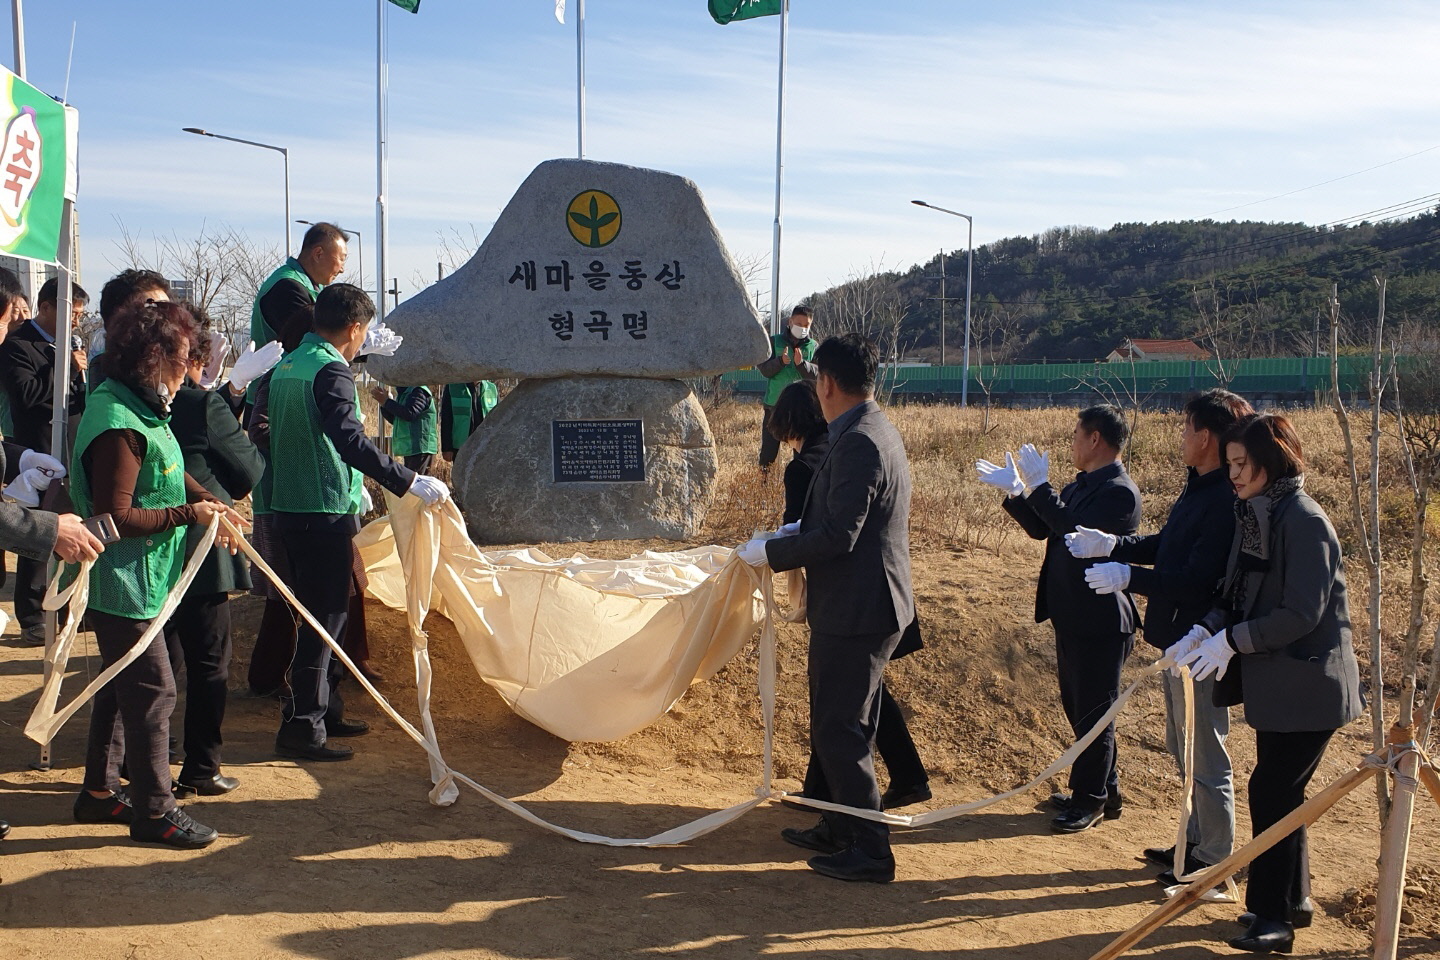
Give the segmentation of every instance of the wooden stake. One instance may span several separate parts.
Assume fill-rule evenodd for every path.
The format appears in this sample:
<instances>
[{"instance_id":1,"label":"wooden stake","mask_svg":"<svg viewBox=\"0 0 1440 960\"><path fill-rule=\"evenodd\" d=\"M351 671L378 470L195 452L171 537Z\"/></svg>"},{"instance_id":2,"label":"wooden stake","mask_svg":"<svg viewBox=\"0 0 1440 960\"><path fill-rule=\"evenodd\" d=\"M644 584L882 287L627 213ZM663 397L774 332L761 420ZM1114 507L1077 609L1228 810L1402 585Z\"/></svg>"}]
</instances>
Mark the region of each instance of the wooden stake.
<instances>
[{"instance_id":1,"label":"wooden stake","mask_svg":"<svg viewBox=\"0 0 1440 960\"><path fill-rule=\"evenodd\" d=\"M1420 781L1424 783L1435 802L1440 806L1440 776L1432 767L1426 766L1422 766L1418 772Z\"/></svg>"},{"instance_id":2,"label":"wooden stake","mask_svg":"<svg viewBox=\"0 0 1440 960\"><path fill-rule=\"evenodd\" d=\"M1405 878L1420 755L1413 747L1402 752L1395 770L1395 782L1391 797L1392 802L1383 832L1377 892L1377 912L1373 934L1373 960L1396 960L1401 910L1403 906ZM1409 742L1412 731L1398 725L1391 729L1389 739L1393 746Z\"/></svg>"},{"instance_id":3,"label":"wooden stake","mask_svg":"<svg viewBox=\"0 0 1440 960\"><path fill-rule=\"evenodd\" d=\"M1346 773L1240 849L1198 877L1181 892L1158 907L1147 917L1093 956L1090 960L1113 960L1126 952L1150 934L1185 911L1203 896L1299 827L1311 824L1348 793L1384 769L1368 759Z\"/></svg>"}]
</instances>

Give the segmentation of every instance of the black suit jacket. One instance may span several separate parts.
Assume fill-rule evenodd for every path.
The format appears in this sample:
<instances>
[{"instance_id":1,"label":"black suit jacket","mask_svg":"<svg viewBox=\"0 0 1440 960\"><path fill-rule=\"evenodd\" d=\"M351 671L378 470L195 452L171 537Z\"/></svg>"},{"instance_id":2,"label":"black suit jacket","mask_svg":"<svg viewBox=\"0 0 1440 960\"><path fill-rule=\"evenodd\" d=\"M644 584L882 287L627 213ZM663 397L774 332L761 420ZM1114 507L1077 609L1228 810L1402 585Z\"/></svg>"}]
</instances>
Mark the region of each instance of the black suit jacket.
<instances>
[{"instance_id":1,"label":"black suit jacket","mask_svg":"<svg viewBox=\"0 0 1440 960\"><path fill-rule=\"evenodd\" d=\"M1045 556L1037 588L1035 622L1053 621L1056 630L1070 635L1127 634L1135 632L1140 617L1128 593L1099 595L1086 584L1084 571L1105 559L1077 559L1072 557L1062 538L1082 525L1121 536L1137 533L1141 517L1141 494L1119 461L1080 475L1058 494L1048 483L1040 485L1029 496L1006 498L1004 508L1032 538L1047 540Z\"/></svg>"},{"instance_id":2,"label":"black suit jacket","mask_svg":"<svg viewBox=\"0 0 1440 960\"><path fill-rule=\"evenodd\" d=\"M908 529L912 482L901 436L873 400L862 403L832 422L830 451L817 470L804 507L799 535L769 540L766 553L772 569L779 571L805 567L808 581L808 619L813 632L849 636L896 633L914 620Z\"/></svg>"},{"instance_id":3,"label":"black suit jacket","mask_svg":"<svg viewBox=\"0 0 1440 960\"><path fill-rule=\"evenodd\" d=\"M49 343L30 321L11 332L0 347L0 386L8 392L15 436L8 438L22 447L51 454L51 432L53 416L53 383L56 345ZM83 411L86 398L85 374L71 366L72 373L69 412L72 417Z\"/></svg>"}]
</instances>

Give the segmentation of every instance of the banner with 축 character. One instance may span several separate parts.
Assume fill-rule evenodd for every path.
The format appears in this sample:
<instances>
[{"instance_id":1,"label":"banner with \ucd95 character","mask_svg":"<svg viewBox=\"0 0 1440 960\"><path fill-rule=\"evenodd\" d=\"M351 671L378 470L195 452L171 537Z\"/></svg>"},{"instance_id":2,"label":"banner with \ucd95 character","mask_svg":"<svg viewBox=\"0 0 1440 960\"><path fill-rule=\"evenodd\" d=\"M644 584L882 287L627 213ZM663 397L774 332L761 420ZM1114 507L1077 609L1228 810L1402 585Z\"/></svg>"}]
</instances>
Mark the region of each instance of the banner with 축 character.
<instances>
[{"instance_id":1,"label":"banner with \ucd95 character","mask_svg":"<svg viewBox=\"0 0 1440 960\"><path fill-rule=\"evenodd\" d=\"M5 126L0 146L0 250L13 256L56 263L60 243L62 214L65 198L75 198L76 174L74 160L78 113L0 67L5 95L0 111Z\"/></svg>"}]
</instances>

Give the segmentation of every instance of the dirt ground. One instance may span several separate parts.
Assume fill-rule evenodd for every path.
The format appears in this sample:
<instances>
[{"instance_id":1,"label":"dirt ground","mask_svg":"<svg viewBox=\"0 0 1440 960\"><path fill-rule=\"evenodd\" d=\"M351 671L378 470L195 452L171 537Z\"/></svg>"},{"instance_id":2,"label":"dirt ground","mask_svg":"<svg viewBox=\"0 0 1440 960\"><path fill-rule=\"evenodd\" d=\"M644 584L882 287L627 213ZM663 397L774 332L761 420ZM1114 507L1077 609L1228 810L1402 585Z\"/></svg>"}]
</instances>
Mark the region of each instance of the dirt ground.
<instances>
[{"instance_id":1,"label":"dirt ground","mask_svg":"<svg viewBox=\"0 0 1440 960\"><path fill-rule=\"evenodd\" d=\"M780 827L809 824L810 816L769 803L689 845L660 849L620 849L576 843L523 822L467 789L450 809L430 806L425 755L353 686L349 712L374 726L349 764L296 764L271 755L279 705L242 693L259 604L240 599L225 751L226 772L243 780L235 794L190 804L191 812L223 835L205 851L183 853L132 844L121 828L75 825L69 810L81 782L86 710L59 733L50 771L30 770L38 748L20 734L40 684L40 651L16 645L14 624L0 641L0 816L14 826L0 853L0 958L300 958L362 960L456 957L564 960L657 957L969 958L973 960L1084 960L1150 912L1162 896L1140 849L1173 841L1178 780L1163 746L1163 705L1154 680L1137 695L1119 721L1125 814L1077 837L1049 834L1044 789L930 828L894 831L898 879L888 886L843 884L808 871L803 852L779 840ZM645 837L750 797L760 780L761 728L753 647L649 728L614 744L568 744L520 720L478 679L449 623L433 616L428 627L436 670L434 714L447 759L457 769L557 824L615 837ZM891 686L907 707L936 795L931 807L980 798L1027 781L1063 750L1070 736L1059 714L1050 631L1029 621L1038 553L1027 540L1004 536L998 511L992 528L953 522L963 537L918 536L914 551L916 590L928 648L894 665ZM1378 837L1374 790L1365 786L1340 805L1311 832L1314 891L1322 912L1297 941L1297 956L1368 957ZM1404 957L1440 957L1440 808L1417 799ZM805 761L803 629L781 625L776 750L778 786L795 789ZM1202 905L1144 941L1133 954L1184 960L1227 954L1240 906ZM414 716L412 666L402 616L370 601L366 613L383 691L402 712ZM738 461L725 463L719 499L699 542L736 543L750 519L739 507L776 494L744 479ZM1329 782L1367 752L1368 726L1361 719L1334 740L1315 784ZM924 461L914 433L906 437L917 465L917 492L936 498L955 485L953 473L922 479L939 461L964 459L938 448ZM1250 835L1242 784L1253 762L1253 736L1236 713L1233 740L1243 839ZM660 542L542 545L549 552L623 557ZM99 667L94 656L72 660L69 696ZM754 424L730 414L744 437L744 459ZM1131 660L1132 670L1154 655L1143 643ZM922 502L926 524L945 519Z\"/></svg>"}]
</instances>

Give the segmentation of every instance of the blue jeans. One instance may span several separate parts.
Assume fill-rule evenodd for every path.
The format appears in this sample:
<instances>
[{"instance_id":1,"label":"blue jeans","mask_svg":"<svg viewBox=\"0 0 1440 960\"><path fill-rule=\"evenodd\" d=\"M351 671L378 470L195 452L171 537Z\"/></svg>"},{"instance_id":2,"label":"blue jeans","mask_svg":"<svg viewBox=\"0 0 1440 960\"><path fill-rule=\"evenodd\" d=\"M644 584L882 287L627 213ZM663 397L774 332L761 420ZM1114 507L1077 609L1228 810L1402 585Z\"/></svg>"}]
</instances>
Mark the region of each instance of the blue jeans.
<instances>
[{"instance_id":1,"label":"blue jeans","mask_svg":"<svg viewBox=\"0 0 1440 960\"><path fill-rule=\"evenodd\" d=\"M1191 817L1187 826L1187 842L1191 855L1211 865L1218 863L1232 853L1235 837L1235 810L1232 767L1226 746L1230 725L1229 708L1215 706L1213 700L1215 681L1213 676L1194 684L1194 793ZM1183 779L1184 702L1182 681L1167 670L1163 675L1166 710L1166 746L1175 758Z\"/></svg>"}]
</instances>

